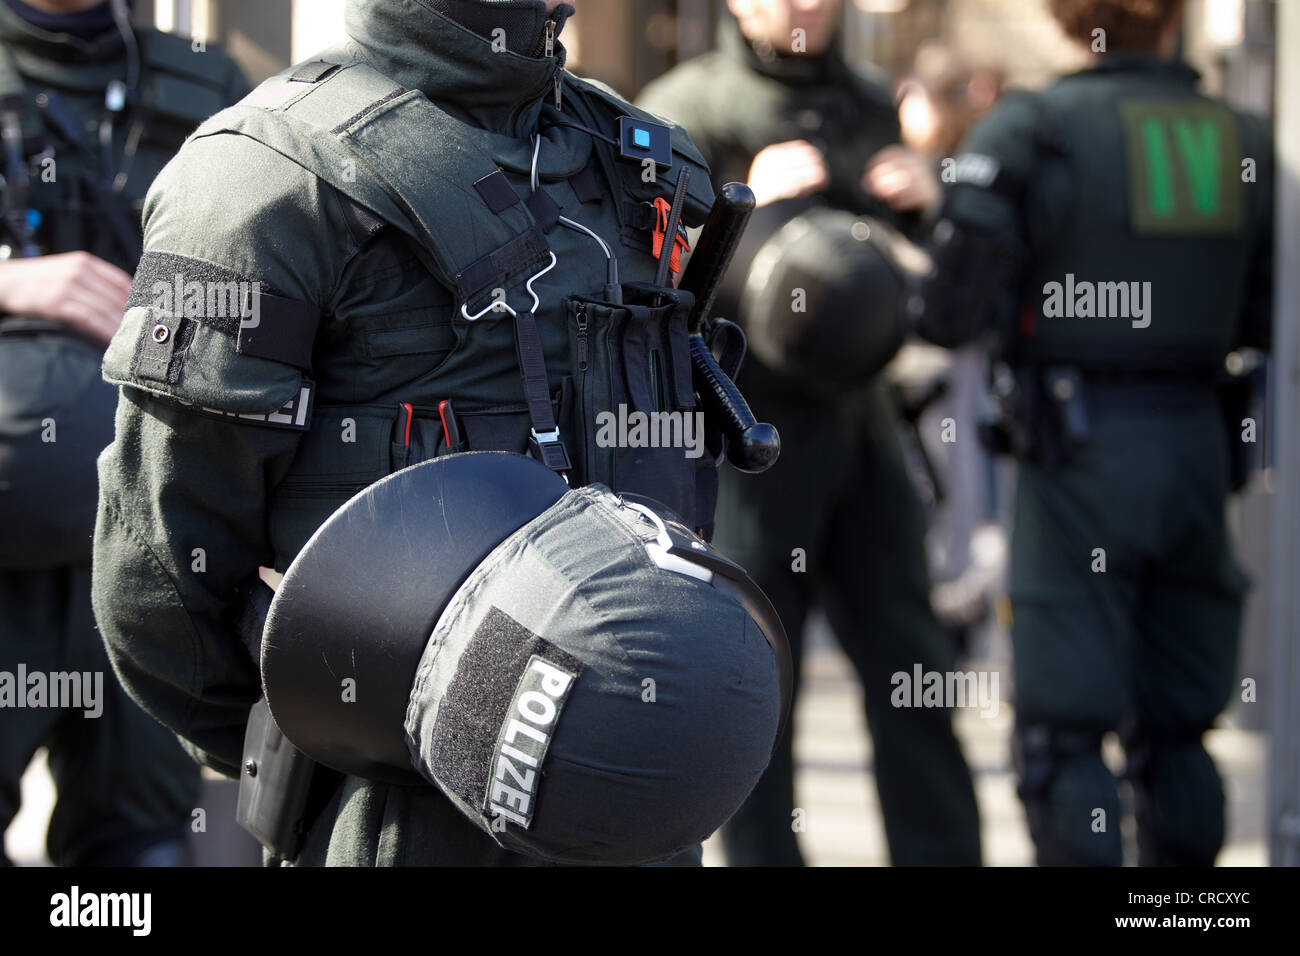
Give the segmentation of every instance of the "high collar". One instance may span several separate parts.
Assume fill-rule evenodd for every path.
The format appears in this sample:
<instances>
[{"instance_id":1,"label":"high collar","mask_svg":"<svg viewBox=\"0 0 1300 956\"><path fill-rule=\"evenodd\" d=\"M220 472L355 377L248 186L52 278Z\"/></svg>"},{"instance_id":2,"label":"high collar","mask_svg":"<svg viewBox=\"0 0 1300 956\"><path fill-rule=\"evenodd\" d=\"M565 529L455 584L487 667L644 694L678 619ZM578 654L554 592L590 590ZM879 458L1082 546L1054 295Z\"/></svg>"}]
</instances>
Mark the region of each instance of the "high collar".
<instances>
[{"instance_id":1,"label":"high collar","mask_svg":"<svg viewBox=\"0 0 1300 956\"><path fill-rule=\"evenodd\" d=\"M116 29L109 29L90 40L83 40L69 34L50 32L34 25L20 16L6 3L0 3L0 40L20 73L34 81L72 89L101 90L113 79L122 79L124 48L121 36Z\"/></svg>"},{"instance_id":2,"label":"high collar","mask_svg":"<svg viewBox=\"0 0 1300 956\"><path fill-rule=\"evenodd\" d=\"M87 9L74 12L51 12L38 9L23 0L3 0L19 16L41 29L53 33L67 33L83 40L90 40L115 27L114 13L109 0L101 0L95 5Z\"/></svg>"},{"instance_id":3,"label":"high collar","mask_svg":"<svg viewBox=\"0 0 1300 956\"><path fill-rule=\"evenodd\" d=\"M438 105L480 127L511 136L524 136L536 129L543 101L552 93L565 61L564 47L556 41L553 56L517 54L514 49L542 50L546 20L554 21L558 35L573 8L563 5L547 18L542 0L510 0L502 4L502 22L516 24L512 29L533 29L538 35L521 41L509 37L510 28L503 26L506 49L496 48L483 9L499 5L478 0L348 0L345 22L347 32L376 69L409 89L418 89Z\"/></svg>"},{"instance_id":4,"label":"high collar","mask_svg":"<svg viewBox=\"0 0 1300 956\"><path fill-rule=\"evenodd\" d=\"M740 62L753 71L791 86L821 86L833 81L839 74L842 62L837 52L838 44L833 37L824 52L819 54L785 54L774 51L770 46L753 43L742 34L736 21L728 15L719 27L719 45L724 54Z\"/></svg>"},{"instance_id":5,"label":"high collar","mask_svg":"<svg viewBox=\"0 0 1300 956\"><path fill-rule=\"evenodd\" d=\"M1200 80L1200 73L1183 60L1165 58L1153 51L1127 48L1111 49L1099 58L1093 65L1077 72L1074 76L1105 75L1122 72L1129 73L1142 73L1166 76L1171 79L1194 86Z\"/></svg>"}]
</instances>

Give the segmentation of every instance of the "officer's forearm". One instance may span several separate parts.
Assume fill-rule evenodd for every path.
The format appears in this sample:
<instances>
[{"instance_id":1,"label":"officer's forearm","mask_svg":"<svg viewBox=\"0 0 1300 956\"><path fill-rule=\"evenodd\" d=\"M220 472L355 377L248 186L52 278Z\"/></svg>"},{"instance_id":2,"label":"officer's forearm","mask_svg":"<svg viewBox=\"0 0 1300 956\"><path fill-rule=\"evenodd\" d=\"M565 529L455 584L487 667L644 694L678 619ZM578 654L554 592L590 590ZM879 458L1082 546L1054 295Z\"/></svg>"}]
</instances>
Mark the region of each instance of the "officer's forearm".
<instances>
[{"instance_id":1,"label":"officer's forearm","mask_svg":"<svg viewBox=\"0 0 1300 956\"><path fill-rule=\"evenodd\" d=\"M239 428L124 389L117 420L117 438L100 459L101 500L94 545L93 601L95 613L113 665L126 689L146 710L180 736L203 762L229 773L237 768L248 709L261 693L258 669L235 629L237 586L261 565L271 563L265 528L264 504L269 476L281 471L293 453L295 436L269 430Z\"/></svg>"}]
</instances>

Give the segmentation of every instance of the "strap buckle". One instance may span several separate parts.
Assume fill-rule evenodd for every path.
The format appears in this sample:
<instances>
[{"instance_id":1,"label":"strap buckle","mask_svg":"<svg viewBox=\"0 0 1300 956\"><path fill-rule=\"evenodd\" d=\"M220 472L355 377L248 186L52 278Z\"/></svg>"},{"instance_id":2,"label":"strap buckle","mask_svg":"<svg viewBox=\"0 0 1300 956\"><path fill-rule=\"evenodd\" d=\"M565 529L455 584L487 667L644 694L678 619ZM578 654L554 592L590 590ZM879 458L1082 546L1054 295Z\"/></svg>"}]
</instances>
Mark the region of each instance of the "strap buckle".
<instances>
[{"instance_id":1,"label":"strap buckle","mask_svg":"<svg viewBox=\"0 0 1300 956\"><path fill-rule=\"evenodd\" d=\"M573 468L565 446L560 436L560 429L556 427L550 431L539 433L535 427L530 429L530 449L533 455L550 469L559 473L568 484L567 473Z\"/></svg>"}]
</instances>

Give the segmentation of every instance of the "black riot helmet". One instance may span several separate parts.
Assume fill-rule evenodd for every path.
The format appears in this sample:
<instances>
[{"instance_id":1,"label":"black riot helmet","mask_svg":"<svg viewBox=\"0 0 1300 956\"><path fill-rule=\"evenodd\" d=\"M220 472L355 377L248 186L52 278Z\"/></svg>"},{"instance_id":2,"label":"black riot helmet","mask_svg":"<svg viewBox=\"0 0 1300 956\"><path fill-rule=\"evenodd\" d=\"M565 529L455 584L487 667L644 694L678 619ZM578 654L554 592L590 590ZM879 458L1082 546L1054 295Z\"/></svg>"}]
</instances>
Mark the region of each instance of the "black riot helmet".
<instances>
[{"instance_id":1,"label":"black riot helmet","mask_svg":"<svg viewBox=\"0 0 1300 956\"><path fill-rule=\"evenodd\" d=\"M888 363L901 346L906 332L901 308L907 275L926 272L925 254L882 220L797 200L773 204L755 214L746 236L747 249L739 251L726 280L734 310L748 337L750 353L766 367L806 392L830 395L867 382Z\"/></svg>"},{"instance_id":2,"label":"black riot helmet","mask_svg":"<svg viewBox=\"0 0 1300 956\"><path fill-rule=\"evenodd\" d=\"M784 631L772 607L741 569L713 550L659 503L595 485L574 489L534 459L501 451L446 456L404 470L363 490L324 523L289 567L270 607L261 654L267 705L286 737L308 756L337 770L396 783L434 786L505 849L561 863L632 864L666 859L707 838L750 794L770 759L789 700L791 667Z\"/></svg>"}]
</instances>

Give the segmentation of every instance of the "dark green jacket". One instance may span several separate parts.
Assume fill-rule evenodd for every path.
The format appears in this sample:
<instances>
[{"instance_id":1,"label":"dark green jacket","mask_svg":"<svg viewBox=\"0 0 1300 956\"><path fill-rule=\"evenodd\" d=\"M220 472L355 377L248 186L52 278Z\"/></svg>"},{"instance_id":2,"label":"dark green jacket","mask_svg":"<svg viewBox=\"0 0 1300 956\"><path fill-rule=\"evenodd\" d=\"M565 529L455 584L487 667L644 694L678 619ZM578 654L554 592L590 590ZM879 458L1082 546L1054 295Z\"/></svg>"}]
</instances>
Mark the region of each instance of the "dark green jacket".
<instances>
[{"instance_id":1,"label":"dark green jacket","mask_svg":"<svg viewBox=\"0 0 1300 956\"><path fill-rule=\"evenodd\" d=\"M680 123L699 147L713 173L714 188L729 181L746 181L755 155L768 146L802 138L822 150L830 181L820 195L766 206L753 217L747 238L749 254L782 222L813 203L878 218L908 232L918 227L920 217L913 213L898 214L864 190L861 183L869 160L881 149L900 142L899 121L888 88L877 80L863 75L846 64L834 41L821 56L779 55L760 51L742 36L735 21L727 17L720 29L718 49L678 66L646 87L637 104ZM841 416L858 414L862 389L824 391L768 367L751 352L738 381L758 416L773 416L776 403L802 408L833 435L851 427ZM745 322L746 316L738 314L741 277L730 275L718 298L719 314Z\"/></svg>"},{"instance_id":2,"label":"dark green jacket","mask_svg":"<svg viewBox=\"0 0 1300 956\"><path fill-rule=\"evenodd\" d=\"M0 2L0 126L5 127L0 163L4 178L0 186L0 255L18 257L86 251L131 273L136 269L142 246L141 211L149 184L200 122L247 93L247 85L233 61L215 49L193 52L190 40L145 29L135 31L140 54L137 96L123 97L120 111L105 108L110 84L124 84L133 71L122 36L113 26L89 40L39 29ZM0 314L0 526L0 567L34 568L88 563L96 508L95 457L112 438L112 410L99 371L102 343L45 317ZM51 421L57 422L56 441L44 431Z\"/></svg>"},{"instance_id":3,"label":"dark green jacket","mask_svg":"<svg viewBox=\"0 0 1300 956\"><path fill-rule=\"evenodd\" d=\"M1273 217L1273 144L1266 122L1197 93L1197 73L1185 64L1134 51L1118 50L1105 54L1096 66L1062 78L1041 93L1010 95L972 130L962 148L942 214L966 237L986 237L1008 251L1018 266L1006 280L1011 294L1005 321L1013 360L1147 371L1163 368L1202 372L1208 385L1227 352L1240 345L1268 347L1271 324ZM1143 315L1100 315L1101 305L1125 305L1118 283L1143 293ZM1001 287L986 282L981 304L967 304L945 319L958 326L982 310L988 314ZM974 291L989 274L961 276L961 262L977 262L974 256L957 256L953 281ZM1052 282L1076 291L1068 314L1061 315ZM1094 303L1086 304L1085 283L1097 290Z\"/></svg>"},{"instance_id":4,"label":"dark green jacket","mask_svg":"<svg viewBox=\"0 0 1300 956\"><path fill-rule=\"evenodd\" d=\"M862 190L861 181L868 160L882 148L901 141L897 113L886 86L849 68L834 45L820 56L760 56L729 18L720 30L719 49L680 65L646 86L638 98L637 104L684 126L712 170L715 188L729 181L746 181L753 159L764 147L801 138L822 149L829 168L830 182L823 196L829 205L859 213L888 214L884 207Z\"/></svg>"},{"instance_id":5,"label":"dark green jacket","mask_svg":"<svg viewBox=\"0 0 1300 956\"><path fill-rule=\"evenodd\" d=\"M145 262L124 325L105 358L105 376L122 386L116 440L100 460L102 500L96 536L95 611L116 666L127 688L204 762L228 774L237 773L247 712L260 693L258 667L236 628L241 588L261 566L285 569L314 528L355 491L406 465L448 452L436 406L452 398L469 426L471 448L495 448L492 421L510 425L512 443L526 419L511 324L490 317L470 325L459 316L460 296L425 265L424 251L403 228L384 223L323 178L240 129L281 80L269 81L242 106L206 125L163 173L147 201ZM618 253L623 281L644 282L654 275L649 231L625 218L624 196L613 196L606 178L594 198L572 181L593 155L590 135L556 125L552 94L564 55L531 57L492 51L490 43L440 14L409 4L352 2L348 10L349 47L330 56L358 56L382 75L491 134L493 155L520 196L526 193L532 133L542 127L541 187L569 215L601 235ZM336 826L329 812L321 823L330 850L308 858L333 862L456 862L494 860L501 851L479 834L468 858L418 834L456 831L455 809L433 788L387 788L352 779L342 800L359 814ZM160 310L151 283L176 272L206 280L258 282L278 298L319 313L309 369L242 351L236 323L196 321ZM543 305L537 314L552 392L562 411L577 381L562 299L568 294L597 292L605 283L605 257L595 240L563 227L546 234L559 265L534 285ZM407 157L400 141L386 147L413 174L453 170L461 144L451 135L437 152ZM309 382L314 400L306 428L270 428L264 420ZM712 197L702 168L692 182L691 220L698 223ZM433 223L442 236L474 233L475 217ZM371 853L393 813L410 822L384 838L385 853ZM174 326L161 351L151 336L160 316ZM594 94L564 74L565 100ZM292 114L271 131L259 125L264 140L294 129ZM452 178L446 186L479 201L470 184ZM682 136L678 164L700 160ZM293 322L293 315L263 313L262 323ZM528 302L521 288L511 289L512 304ZM320 167L343 187L336 168Z\"/></svg>"},{"instance_id":6,"label":"dark green jacket","mask_svg":"<svg viewBox=\"0 0 1300 956\"><path fill-rule=\"evenodd\" d=\"M40 214L34 238L43 254L87 250L131 272L140 253L140 218L146 192L163 166L200 122L248 93L248 85L235 63L217 49L194 51L189 39L137 27L141 59L139 102L118 115L112 127L111 168L105 168L98 126L105 113L105 91L111 80L126 80L128 62L121 35L114 28L90 41L40 30L0 3L0 95L21 97L25 152L38 158L28 185L26 205ZM37 96L52 94L57 103L46 110L36 108ZM69 122L60 123L58 105Z\"/></svg>"}]
</instances>

